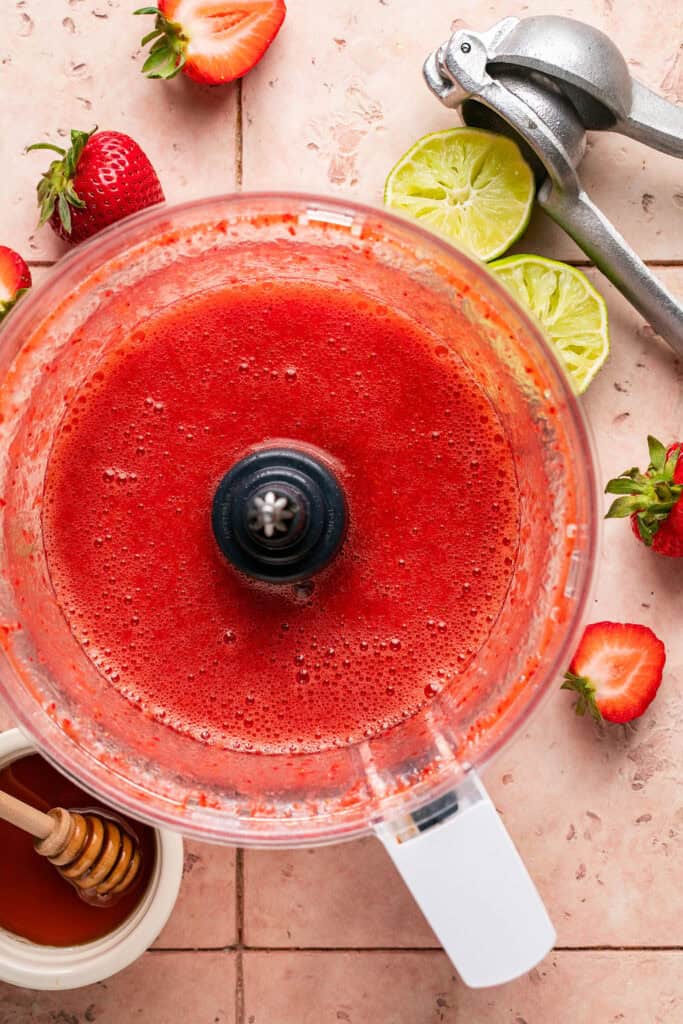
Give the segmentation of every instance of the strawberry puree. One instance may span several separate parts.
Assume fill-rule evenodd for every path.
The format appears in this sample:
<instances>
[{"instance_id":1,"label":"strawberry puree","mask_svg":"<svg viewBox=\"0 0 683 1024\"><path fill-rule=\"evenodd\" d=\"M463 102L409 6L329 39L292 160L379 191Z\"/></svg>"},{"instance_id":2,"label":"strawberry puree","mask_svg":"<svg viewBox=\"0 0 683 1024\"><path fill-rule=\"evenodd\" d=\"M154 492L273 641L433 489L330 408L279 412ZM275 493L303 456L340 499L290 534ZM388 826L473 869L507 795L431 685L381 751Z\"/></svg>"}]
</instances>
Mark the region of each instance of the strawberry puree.
<instances>
[{"instance_id":1,"label":"strawberry puree","mask_svg":"<svg viewBox=\"0 0 683 1024\"><path fill-rule=\"evenodd\" d=\"M258 751L317 750L377 735L417 711L445 685L458 687L458 677L485 640L506 595L518 543L518 501L512 459L494 410L468 371L442 343L384 306L352 291L293 282L201 293L161 310L113 348L73 400L55 439L47 476L43 527L53 586L73 633L105 678L143 712L206 743ZM225 471L252 447L284 440L316 448L330 460L346 492L350 516L349 534L335 562L311 581L294 586L260 585L238 574L222 557L211 531L211 498Z\"/></svg>"}]
</instances>

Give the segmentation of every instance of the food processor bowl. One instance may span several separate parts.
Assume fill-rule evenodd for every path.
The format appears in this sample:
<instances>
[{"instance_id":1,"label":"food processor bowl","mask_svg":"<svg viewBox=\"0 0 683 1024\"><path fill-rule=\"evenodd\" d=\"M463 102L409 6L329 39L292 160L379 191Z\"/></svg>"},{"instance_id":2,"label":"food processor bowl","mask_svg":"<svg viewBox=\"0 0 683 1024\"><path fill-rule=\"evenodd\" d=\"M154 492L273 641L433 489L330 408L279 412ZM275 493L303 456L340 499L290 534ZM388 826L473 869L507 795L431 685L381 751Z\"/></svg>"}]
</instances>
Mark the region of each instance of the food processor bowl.
<instances>
[{"instance_id":1,"label":"food processor bowl","mask_svg":"<svg viewBox=\"0 0 683 1024\"><path fill-rule=\"evenodd\" d=\"M242 194L150 209L109 229L68 255L10 316L0 334L0 688L19 724L57 767L109 803L142 820L206 840L244 845L291 846L342 840L387 827L398 847L410 848L406 838L448 818L458 804L453 795L475 766L480 769L522 724L567 664L589 593L597 535L596 490L591 447L584 417L566 374L541 332L482 265L420 226L375 209L321 197L290 194ZM51 444L66 408L105 350L161 307L200 290L291 279L315 281L352 289L401 313L460 356L496 409L513 454L520 498L520 542L507 598L485 644L455 686L446 687L418 713L376 738L313 754L257 754L206 746L147 717L117 692L93 666L74 637L54 597L42 538L41 505Z\"/></svg>"}]
</instances>

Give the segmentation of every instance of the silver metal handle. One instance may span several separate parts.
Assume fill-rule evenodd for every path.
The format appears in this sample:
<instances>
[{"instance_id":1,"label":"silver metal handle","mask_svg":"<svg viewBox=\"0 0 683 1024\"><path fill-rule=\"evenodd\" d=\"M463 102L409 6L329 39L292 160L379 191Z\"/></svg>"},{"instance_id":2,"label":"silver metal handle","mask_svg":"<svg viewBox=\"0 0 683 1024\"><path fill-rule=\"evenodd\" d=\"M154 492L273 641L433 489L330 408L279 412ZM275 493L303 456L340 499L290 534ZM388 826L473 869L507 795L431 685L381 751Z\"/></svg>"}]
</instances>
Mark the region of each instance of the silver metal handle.
<instances>
[{"instance_id":1,"label":"silver metal handle","mask_svg":"<svg viewBox=\"0 0 683 1024\"><path fill-rule=\"evenodd\" d=\"M524 97L509 89L501 79L492 78L487 69L490 48L488 35L463 30L456 33L426 61L424 73L428 86L447 107L457 106L467 99L473 99L504 120L533 151L548 175L537 195L538 203L574 240L677 353L683 357L683 307L654 276L583 190L576 168L582 152L583 128L579 121L558 105L548 110L546 93L531 81L526 84ZM663 130L651 126L646 116L656 109L656 99L666 107L670 118L677 114L677 108L654 96L652 104L636 89L634 108L641 120L626 123L635 130L656 132L661 146L674 144L675 136L669 136L669 129L676 129L670 119ZM531 99L533 106L527 101L534 90L541 94Z\"/></svg>"},{"instance_id":2,"label":"silver metal handle","mask_svg":"<svg viewBox=\"0 0 683 1024\"><path fill-rule=\"evenodd\" d=\"M648 146L672 156L683 158L683 106L676 106L652 91L636 80L632 79L632 101L629 116L618 121L613 130L630 137Z\"/></svg>"},{"instance_id":3,"label":"silver metal handle","mask_svg":"<svg viewBox=\"0 0 683 1024\"><path fill-rule=\"evenodd\" d=\"M546 179L537 196L539 204L574 240L605 275L679 355L683 357L683 307L650 271L619 233L583 190L567 193Z\"/></svg>"},{"instance_id":4,"label":"silver metal handle","mask_svg":"<svg viewBox=\"0 0 683 1024\"><path fill-rule=\"evenodd\" d=\"M502 112L508 122L527 140L546 169L548 176L537 193L537 202L573 239L596 265L679 355L683 356L683 306L658 280L584 191L572 160L560 142L546 125L525 104L498 81L490 80L479 90L478 99L491 108Z\"/></svg>"}]
</instances>

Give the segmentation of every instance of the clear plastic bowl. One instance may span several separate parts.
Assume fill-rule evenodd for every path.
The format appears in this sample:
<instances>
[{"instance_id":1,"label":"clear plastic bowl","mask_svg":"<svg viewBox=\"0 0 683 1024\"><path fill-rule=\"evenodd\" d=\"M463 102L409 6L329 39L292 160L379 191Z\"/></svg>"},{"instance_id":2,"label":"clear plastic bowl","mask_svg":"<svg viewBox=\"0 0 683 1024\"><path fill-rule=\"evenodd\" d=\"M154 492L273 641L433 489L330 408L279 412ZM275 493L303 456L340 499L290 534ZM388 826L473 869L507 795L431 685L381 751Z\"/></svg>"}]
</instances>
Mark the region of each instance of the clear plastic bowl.
<instances>
[{"instance_id":1,"label":"clear plastic bowl","mask_svg":"<svg viewBox=\"0 0 683 1024\"><path fill-rule=\"evenodd\" d=\"M419 808L452 786L470 765L481 766L521 726L568 661L589 593L597 536L597 500L591 447L584 417L565 374L540 332L483 266L419 226L374 209L315 196L256 194L209 199L174 208L156 207L107 230L69 255L8 319L0 336L0 619L0 688L18 721L50 761L101 798L140 819L213 841L263 845L317 843L360 835L383 819ZM213 749L162 727L118 695L91 664L71 634L53 596L41 536L41 499L51 440L68 401L110 340L162 305L198 289L295 276L350 286L389 304L453 344L498 410L514 452L521 502L521 541L512 585L490 638L456 688L445 689L420 713L376 739L319 754L261 755Z\"/></svg>"}]
</instances>

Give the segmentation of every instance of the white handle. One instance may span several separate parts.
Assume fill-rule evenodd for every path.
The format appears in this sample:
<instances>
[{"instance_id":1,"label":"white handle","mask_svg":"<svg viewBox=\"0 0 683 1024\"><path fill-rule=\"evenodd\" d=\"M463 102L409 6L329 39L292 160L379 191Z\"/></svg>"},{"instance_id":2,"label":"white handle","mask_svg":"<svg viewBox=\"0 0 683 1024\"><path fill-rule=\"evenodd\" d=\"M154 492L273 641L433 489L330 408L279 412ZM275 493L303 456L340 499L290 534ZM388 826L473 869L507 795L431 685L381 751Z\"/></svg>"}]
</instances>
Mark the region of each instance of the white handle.
<instances>
[{"instance_id":1,"label":"white handle","mask_svg":"<svg viewBox=\"0 0 683 1024\"><path fill-rule=\"evenodd\" d=\"M377 828L378 835L463 981L473 989L505 983L532 969L552 949L556 935L542 901L510 837L476 774L471 771L457 790L431 805L433 825L429 823L429 807L399 822L386 822Z\"/></svg>"}]
</instances>

